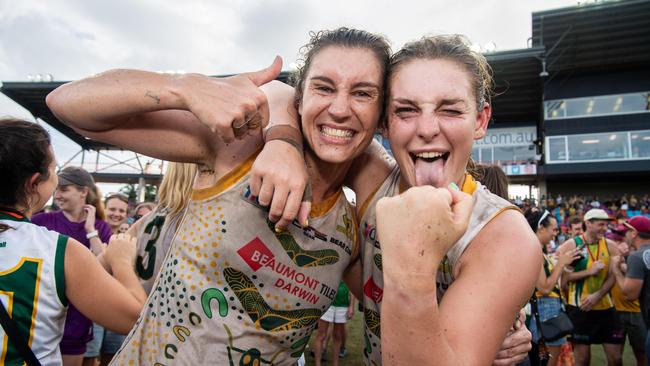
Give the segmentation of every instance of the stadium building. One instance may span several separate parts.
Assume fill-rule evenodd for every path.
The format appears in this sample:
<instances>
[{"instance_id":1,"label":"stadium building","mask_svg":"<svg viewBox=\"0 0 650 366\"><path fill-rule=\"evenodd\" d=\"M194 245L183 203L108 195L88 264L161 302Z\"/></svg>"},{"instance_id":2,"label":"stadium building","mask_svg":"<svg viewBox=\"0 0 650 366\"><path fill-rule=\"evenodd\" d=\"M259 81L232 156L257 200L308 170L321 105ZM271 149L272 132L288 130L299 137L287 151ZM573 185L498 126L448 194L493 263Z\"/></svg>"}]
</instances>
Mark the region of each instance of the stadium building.
<instances>
[{"instance_id":1,"label":"stadium building","mask_svg":"<svg viewBox=\"0 0 650 366\"><path fill-rule=\"evenodd\" d=\"M500 165L508 175L512 184L526 187L528 195L543 195L550 193L596 195L600 196L648 193L650 185L650 0L631 0L627 1L603 1L532 13L532 35L527 48L485 53L494 71L496 95L493 99L493 118L487 135L475 144L472 155L475 161ZM5 82L0 91L27 109L37 118L43 120L79 144L82 150L103 150L112 147L83 138L55 119L45 104L45 96L61 82ZM147 176L144 171L128 177L97 173L99 180L120 180L137 177L156 180L154 176ZM281 79L286 79L287 73L282 73Z\"/></svg>"}]
</instances>

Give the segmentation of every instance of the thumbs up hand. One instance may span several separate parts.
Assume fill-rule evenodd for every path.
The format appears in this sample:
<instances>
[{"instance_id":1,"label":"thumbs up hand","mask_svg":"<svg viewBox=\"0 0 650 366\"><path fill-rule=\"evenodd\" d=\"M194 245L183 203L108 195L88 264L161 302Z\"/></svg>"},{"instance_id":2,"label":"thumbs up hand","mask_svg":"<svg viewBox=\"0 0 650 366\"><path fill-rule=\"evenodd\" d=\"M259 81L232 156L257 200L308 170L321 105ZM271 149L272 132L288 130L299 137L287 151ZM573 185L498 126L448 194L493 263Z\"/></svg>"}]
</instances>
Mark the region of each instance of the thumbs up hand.
<instances>
[{"instance_id":1,"label":"thumbs up hand","mask_svg":"<svg viewBox=\"0 0 650 366\"><path fill-rule=\"evenodd\" d=\"M185 74L178 81L177 93L184 102L185 109L191 112L205 125L218 135L226 143L234 142L235 138L242 139L250 131L260 130L269 121L269 108L266 96L258 87L273 80L279 75L282 65L282 59L278 55L269 67L253 72L222 78L214 78L198 74Z\"/></svg>"}]
</instances>

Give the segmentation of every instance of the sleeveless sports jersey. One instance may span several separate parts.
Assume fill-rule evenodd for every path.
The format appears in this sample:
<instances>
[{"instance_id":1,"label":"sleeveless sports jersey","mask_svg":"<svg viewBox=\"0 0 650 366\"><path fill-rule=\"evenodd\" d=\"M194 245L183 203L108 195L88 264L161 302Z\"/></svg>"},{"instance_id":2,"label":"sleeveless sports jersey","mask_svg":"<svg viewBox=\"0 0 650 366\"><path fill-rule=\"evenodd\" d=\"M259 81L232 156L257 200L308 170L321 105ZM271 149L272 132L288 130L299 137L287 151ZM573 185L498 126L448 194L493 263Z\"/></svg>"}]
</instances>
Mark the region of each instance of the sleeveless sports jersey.
<instances>
[{"instance_id":1,"label":"sleeveless sports jersey","mask_svg":"<svg viewBox=\"0 0 650 366\"><path fill-rule=\"evenodd\" d=\"M599 239L598 243L591 244L587 244L583 234L574 238L577 247L582 247L583 258L573 267L575 272L582 271L590 268L596 260L600 260L605 266L596 276L589 276L581 280L568 283L568 294L567 304L574 306L579 307L584 298L600 289L607 277L609 270L610 257L605 237ZM613 305L609 291L593 306L592 310L602 310L611 308Z\"/></svg>"},{"instance_id":2,"label":"sleeveless sports jersey","mask_svg":"<svg viewBox=\"0 0 650 366\"><path fill-rule=\"evenodd\" d=\"M544 259L543 268L545 272L546 277L550 276L555 266L556 262L556 258L551 254L544 254ZM556 283L553 288L551 292L546 295L539 291L536 291L536 296L541 298L542 297L560 298L560 288L558 283Z\"/></svg>"},{"instance_id":3,"label":"sleeveless sports jersey","mask_svg":"<svg viewBox=\"0 0 650 366\"><path fill-rule=\"evenodd\" d=\"M399 194L400 172L396 165L390 174L374 194L364 204L360 211L360 230L362 237L363 290L365 351L364 352L365 361L367 365L381 365L380 312L383 291L383 276L382 271L381 248L376 236L376 213L375 208L377 201L383 197L389 197ZM473 239L487 223L505 209L518 209L509 202L491 193L483 186L475 180L468 174L461 190L472 195L474 205L467 231L457 243L453 245L440 265L436 278L438 302L443 297L445 290L454 282L453 269L462 254Z\"/></svg>"},{"instance_id":4,"label":"sleeveless sports jersey","mask_svg":"<svg viewBox=\"0 0 650 366\"><path fill-rule=\"evenodd\" d=\"M146 221L141 223L137 236L137 255L135 271L146 293L150 293L154 282L159 272L168 250L185 210L169 216L165 208L161 209L157 206L154 212L146 218Z\"/></svg>"},{"instance_id":5,"label":"sleeveless sports jersey","mask_svg":"<svg viewBox=\"0 0 650 366\"><path fill-rule=\"evenodd\" d=\"M67 304L65 293L64 260L68 237L33 224L24 217L12 213L0 212L0 223L11 227L0 234L0 299L24 339L29 339L29 344L35 355L43 365L60 365L62 361L59 349L59 344L63 335ZM0 329L0 365L23 365L23 359L12 342L8 338L1 326Z\"/></svg>"},{"instance_id":6,"label":"sleeveless sports jersey","mask_svg":"<svg viewBox=\"0 0 650 366\"><path fill-rule=\"evenodd\" d=\"M350 263L357 249L354 213L341 191L312 209L311 226L304 230L294 221L286 232L275 233L273 224L267 220L268 212L260 207L249 189L249 171L256 156L252 157L222 178L212 187L195 191L139 320L111 364L129 365L133 364L160 365L186 364L191 365L294 365L302 353L319 318L327 310L335 296L343 273Z\"/></svg>"}]
</instances>

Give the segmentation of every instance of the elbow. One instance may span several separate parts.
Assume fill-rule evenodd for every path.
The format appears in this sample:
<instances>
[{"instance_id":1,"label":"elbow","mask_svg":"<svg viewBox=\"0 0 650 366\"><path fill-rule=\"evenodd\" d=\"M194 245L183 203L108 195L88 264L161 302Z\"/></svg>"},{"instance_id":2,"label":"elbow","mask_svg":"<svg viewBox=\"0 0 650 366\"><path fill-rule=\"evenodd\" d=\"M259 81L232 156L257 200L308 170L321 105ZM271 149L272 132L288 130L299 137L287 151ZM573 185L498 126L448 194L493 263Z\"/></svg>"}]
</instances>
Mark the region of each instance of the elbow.
<instances>
[{"instance_id":1,"label":"elbow","mask_svg":"<svg viewBox=\"0 0 650 366\"><path fill-rule=\"evenodd\" d=\"M58 119L67 123L65 114L66 106L66 101L65 92L64 90L66 85L62 85L51 92L47 95L45 100L48 107L52 112Z\"/></svg>"}]
</instances>

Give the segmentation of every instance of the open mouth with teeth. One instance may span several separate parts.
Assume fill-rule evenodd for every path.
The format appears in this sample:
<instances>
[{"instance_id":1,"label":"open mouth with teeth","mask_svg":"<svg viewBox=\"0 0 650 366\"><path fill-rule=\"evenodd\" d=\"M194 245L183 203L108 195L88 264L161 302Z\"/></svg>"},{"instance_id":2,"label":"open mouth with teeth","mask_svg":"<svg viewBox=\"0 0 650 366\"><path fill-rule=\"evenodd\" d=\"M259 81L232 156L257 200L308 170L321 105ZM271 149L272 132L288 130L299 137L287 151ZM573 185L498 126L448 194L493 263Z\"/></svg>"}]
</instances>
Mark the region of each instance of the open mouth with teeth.
<instances>
[{"instance_id":1,"label":"open mouth with teeth","mask_svg":"<svg viewBox=\"0 0 650 366\"><path fill-rule=\"evenodd\" d=\"M341 129L329 127L330 126L320 125L320 132L327 137L339 140L349 140L353 138L356 133L355 131L347 129Z\"/></svg>"},{"instance_id":2,"label":"open mouth with teeth","mask_svg":"<svg viewBox=\"0 0 650 366\"><path fill-rule=\"evenodd\" d=\"M417 159L420 159L424 161L424 162L431 163L439 159L446 161L449 155L449 152L444 153L440 152L423 152L421 153L416 153L418 154L413 153L409 154L415 163Z\"/></svg>"}]
</instances>

